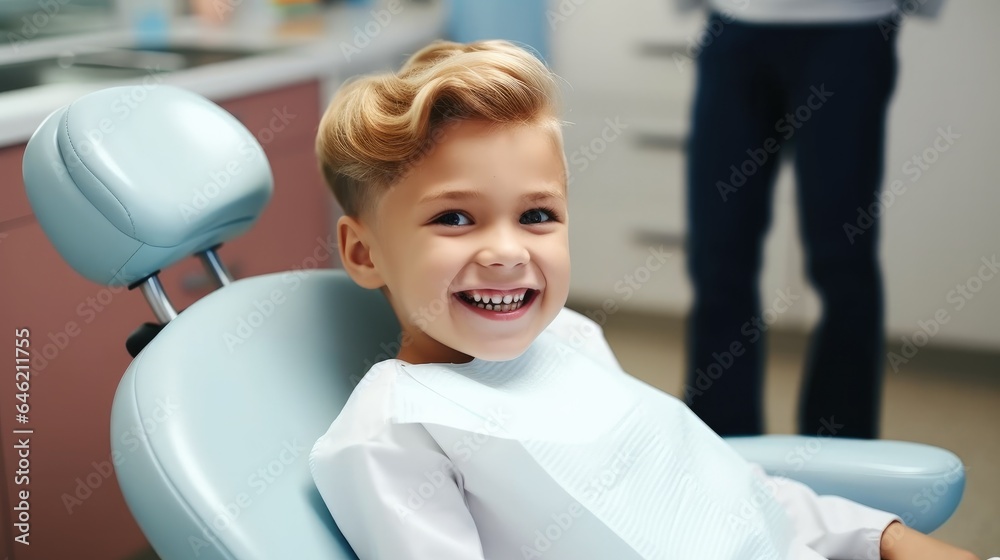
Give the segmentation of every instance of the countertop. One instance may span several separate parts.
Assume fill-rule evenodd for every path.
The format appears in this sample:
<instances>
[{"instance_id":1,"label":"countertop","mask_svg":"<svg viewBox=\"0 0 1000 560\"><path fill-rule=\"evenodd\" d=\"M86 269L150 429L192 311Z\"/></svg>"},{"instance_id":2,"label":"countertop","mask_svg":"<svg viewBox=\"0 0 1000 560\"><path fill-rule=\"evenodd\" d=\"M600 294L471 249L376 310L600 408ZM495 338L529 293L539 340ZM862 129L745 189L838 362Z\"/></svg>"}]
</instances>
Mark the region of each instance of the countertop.
<instances>
[{"instance_id":1,"label":"countertop","mask_svg":"<svg viewBox=\"0 0 1000 560\"><path fill-rule=\"evenodd\" d=\"M411 3L398 0L389 0L362 7L342 4L328 8L322 14L322 23L313 25L314 31L294 34L280 28L243 25L213 26L190 19L176 19L170 30L171 43L205 47L254 49L273 51L265 54L167 73L153 73L126 81L51 84L0 93L0 147L26 142L37 127L51 112L92 91L118 85L132 85L150 88L162 83L185 88L216 101L228 99L311 79L330 80L382 69L444 34L446 23L444 0ZM0 48L0 64L131 44L134 38L130 32L120 31L89 35L78 35L6 45Z\"/></svg>"}]
</instances>

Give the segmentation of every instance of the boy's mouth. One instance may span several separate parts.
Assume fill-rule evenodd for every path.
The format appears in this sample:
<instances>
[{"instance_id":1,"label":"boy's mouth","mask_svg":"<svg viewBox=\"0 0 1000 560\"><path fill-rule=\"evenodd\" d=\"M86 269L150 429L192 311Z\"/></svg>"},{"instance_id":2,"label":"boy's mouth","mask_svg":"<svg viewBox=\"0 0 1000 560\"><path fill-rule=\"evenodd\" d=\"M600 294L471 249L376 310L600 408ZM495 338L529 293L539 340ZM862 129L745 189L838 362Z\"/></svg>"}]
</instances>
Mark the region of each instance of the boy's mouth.
<instances>
[{"instance_id":1,"label":"boy's mouth","mask_svg":"<svg viewBox=\"0 0 1000 560\"><path fill-rule=\"evenodd\" d=\"M455 293L457 297L468 305L489 311L503 313L513 312L530 303L538 291L526 288L511 290L471 290Z\"/></svg>"}]
</instances>

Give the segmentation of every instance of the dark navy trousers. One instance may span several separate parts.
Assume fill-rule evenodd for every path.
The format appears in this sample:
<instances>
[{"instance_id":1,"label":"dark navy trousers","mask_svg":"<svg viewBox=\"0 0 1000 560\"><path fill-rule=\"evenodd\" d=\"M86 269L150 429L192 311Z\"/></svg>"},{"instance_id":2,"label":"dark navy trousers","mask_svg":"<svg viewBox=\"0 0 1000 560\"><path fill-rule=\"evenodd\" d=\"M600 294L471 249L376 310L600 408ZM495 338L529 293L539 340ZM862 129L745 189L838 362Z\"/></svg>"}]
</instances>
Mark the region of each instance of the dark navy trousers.
<instances>
[{"instance_id":1,"label":"dark navy trousers","mask_svg":"<svg viewBox=\"0 0 1000 560\"><path fill-rule=\"evenodd\" d=\"M767 329L779 314L803 302L794 292L759 294L763 241L771 219L772 194L779 158L794 158L798 227L805 251L806 276L822 300L821 318L810 339L798 415L800 434L877 438L884 356L884 306L878 252L878 218L869 212L882 184L887 109L896 78L896 32L874 22L818 25L749 24L712 14L697 58L697 86L689 140L687 265L695 294L689 318L685 402L720 435L749 435L763 433L763 384Z\"/></svg>"}]
</instances>

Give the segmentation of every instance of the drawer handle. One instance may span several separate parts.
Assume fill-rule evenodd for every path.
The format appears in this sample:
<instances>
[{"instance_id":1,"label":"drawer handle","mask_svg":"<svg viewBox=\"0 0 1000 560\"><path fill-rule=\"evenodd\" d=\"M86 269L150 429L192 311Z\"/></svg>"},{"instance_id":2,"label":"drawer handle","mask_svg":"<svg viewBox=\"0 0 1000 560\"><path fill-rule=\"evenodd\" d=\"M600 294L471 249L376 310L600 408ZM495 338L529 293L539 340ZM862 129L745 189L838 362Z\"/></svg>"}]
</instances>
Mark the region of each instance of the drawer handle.
<instances>
[{"instance_id":1,"label":"drawer handle","mask_svg":"<svg viewBox=\"0 0 1000 560\"><path fill-rule=\"evenodd\" d=\"M633 135L634 142L638 148L643 149L666 151L682 151L686 149L687 145L687 138L678 134L662 133L638 132Z\"/></svg>"},{"instance_id":2,"label":"drawer handle","mask_svg":"<svg viewBox=\"0 0 1000 560\"><path fill-rule=\"evenodd\" d=\"M640 56L655 58L668 58L673 59L674 55L679 55L689 59L695 58L695 56L689 54L686 46L673 43L650 41L643 41L638 43L638 49Z\"/></svg>"},{"instance_id":3,"label":"drawer handle","mask_svg":"<svg viewBox=\"0 0 1000 560\"><path fill-rule=\"evenodd\" d=\"M674 233L656 230L642 229L636 229L633 234L634 241L638 244L647 247L671 247L683 250L686 242L686 236L681 233Z\"/></svg>"}]
</instances>

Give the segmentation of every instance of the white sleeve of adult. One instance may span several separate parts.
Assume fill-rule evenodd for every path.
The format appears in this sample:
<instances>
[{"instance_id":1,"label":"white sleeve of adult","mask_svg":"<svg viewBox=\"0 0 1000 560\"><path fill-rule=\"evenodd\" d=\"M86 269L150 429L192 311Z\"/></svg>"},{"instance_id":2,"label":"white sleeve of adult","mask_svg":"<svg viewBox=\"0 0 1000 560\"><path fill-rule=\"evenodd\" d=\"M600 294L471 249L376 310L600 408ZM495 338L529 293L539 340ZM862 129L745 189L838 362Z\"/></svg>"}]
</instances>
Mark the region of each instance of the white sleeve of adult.
<instances>
[{"instance_id":1,"label":"white sleeve of adult","mask_svg":"<svg viewBox=\"0 0 1000 560\"><path fill-rule=\"evenodd\" d=\"M805 484L785 477L768 476L759 465L754 465L758 476L765 477L767 487L774 488L774 496L786 511L793 527L796 541L809 547L825 558L841 560L865 560L878 559L882 534L892 521L901 519L894 514L875 509L838 496L817 494Z\"/></svg>"},{"instance_id":2,"label":"white sleeve of adult","mask_svg":"<svg viewBox=\"0 0 1000 560\"><path fill-rule=\"evenodd\" d=\"M310 453L310 466L317 487L338 526L360 560L414 560L483 559L483 553L478 531L467 505L462 476L421 424L388 424L377 436L363 441L339 442L322 437Z\"/></svg>"}]
</instances>

